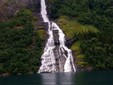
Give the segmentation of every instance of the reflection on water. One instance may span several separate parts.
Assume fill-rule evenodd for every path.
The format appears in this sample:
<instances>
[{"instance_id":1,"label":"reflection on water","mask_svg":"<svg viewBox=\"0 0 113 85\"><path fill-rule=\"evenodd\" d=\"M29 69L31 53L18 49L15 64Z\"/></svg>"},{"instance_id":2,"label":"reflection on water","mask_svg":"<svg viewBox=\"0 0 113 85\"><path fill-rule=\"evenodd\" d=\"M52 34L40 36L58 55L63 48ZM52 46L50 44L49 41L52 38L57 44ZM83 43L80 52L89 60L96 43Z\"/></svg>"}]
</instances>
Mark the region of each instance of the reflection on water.
<instances>
[{"instance_id":1,"label":"reflection on water","mask_svg":"<svg viewBox=\"0 0 113 85\"><path fill-rule=\"evenodd\" d=\"M48 73L50 74L41 74L41 77L43 81L42 84L45 85L74 85L74 73L60 73L52 74Z\"/></svg>"},{"instance_id":2,"label":"reflection on water","mask_svg":"<svg viewBox=\"0 0 113 85\"><path fill-rule=\"evenodd\" d=\"M68 73L46 73L38 74L28 75L14 76L4 77L0 77L0 85L113 85L113 71L108 71L104 72L84 72Z\"/></svg>"}]
</instances>

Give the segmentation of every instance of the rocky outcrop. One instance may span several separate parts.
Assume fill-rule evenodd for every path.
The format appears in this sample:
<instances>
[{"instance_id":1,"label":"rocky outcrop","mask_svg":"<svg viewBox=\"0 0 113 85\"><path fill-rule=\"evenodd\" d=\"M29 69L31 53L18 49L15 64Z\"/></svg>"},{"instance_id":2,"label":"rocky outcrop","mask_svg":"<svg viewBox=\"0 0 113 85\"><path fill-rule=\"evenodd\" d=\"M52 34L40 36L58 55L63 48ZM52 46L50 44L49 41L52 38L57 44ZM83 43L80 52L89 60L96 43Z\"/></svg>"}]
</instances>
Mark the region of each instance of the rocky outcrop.
<instances>
[{"instance_id":1,"label":"rocky outcrop","mask_svg":"<svg viewBox=\"0 0 113 85\"><path fill-rule=\"evenodd\" d=\"M40 0L0 0L0 21L3 21L9 17L16 15L14 14L16 13L20 10L26 8L27 8L35 12L40 12Z\"/></svg>"}]
</instances>

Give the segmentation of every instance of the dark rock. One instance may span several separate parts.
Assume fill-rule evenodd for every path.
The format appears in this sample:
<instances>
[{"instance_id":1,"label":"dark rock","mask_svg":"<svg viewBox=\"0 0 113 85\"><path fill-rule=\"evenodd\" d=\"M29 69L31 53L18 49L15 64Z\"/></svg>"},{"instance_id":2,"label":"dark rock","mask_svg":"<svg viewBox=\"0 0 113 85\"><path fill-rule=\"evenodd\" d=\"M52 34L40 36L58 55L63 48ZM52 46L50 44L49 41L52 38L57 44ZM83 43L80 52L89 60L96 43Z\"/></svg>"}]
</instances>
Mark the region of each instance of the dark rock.
<instances>
[{"instance_id":1,"label":"dark rock","mask_svg":"<svg viewBox=\"0 0 113 85\"><path fill-rule=\"evenodd\" d=\"M24 8L27 8L35 12L39 13L40 11L40 0L0 0L0 20L3 19L16 15L14 14L16 13L20 10Z\"/></svg>"},{"instance_id":2,"label":"dark rock","mask_svg":"<svg viewBox=\"0 0 113 85\"><path fill-rule=\"evenodd\" d=\"M59 39L58 30L53 30L54 43L56 46L59 45L60 45Z\"/></svg>"}]
</instances>

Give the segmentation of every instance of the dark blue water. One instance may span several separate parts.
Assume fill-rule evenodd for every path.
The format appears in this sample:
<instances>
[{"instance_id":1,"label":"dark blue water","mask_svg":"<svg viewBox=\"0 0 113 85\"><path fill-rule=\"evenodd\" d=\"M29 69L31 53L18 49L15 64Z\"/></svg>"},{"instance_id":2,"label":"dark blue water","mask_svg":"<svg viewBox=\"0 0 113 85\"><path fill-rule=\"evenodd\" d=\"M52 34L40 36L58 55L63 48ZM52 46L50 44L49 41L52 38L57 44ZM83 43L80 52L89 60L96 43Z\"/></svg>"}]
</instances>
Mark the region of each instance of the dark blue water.
<instances>
[{"instance_id":1,"label":"dark blue water","mask_svg":"<svg viewBox=\"0 0 113 85\"><path fill-rule=\"evenodd\" d=\"M112 71L108 71L106 72L84 72L68 73L46 73L40 74L26 75L14 76L4 77L0 77L0 85L113 85L113 73Z\"/></svg>"}]
</instances>

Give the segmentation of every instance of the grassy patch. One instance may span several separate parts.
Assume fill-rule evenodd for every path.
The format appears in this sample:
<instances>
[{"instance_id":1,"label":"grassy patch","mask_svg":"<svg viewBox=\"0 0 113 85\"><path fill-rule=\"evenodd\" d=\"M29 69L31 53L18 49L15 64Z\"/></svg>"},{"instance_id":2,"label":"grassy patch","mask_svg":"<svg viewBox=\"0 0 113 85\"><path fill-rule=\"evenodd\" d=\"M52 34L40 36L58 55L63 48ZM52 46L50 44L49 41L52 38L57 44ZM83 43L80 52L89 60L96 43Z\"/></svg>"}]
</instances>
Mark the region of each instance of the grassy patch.
<instances>
[{"instance_id":1,"label":"grassy patch","mask_svg":"<svg viewBox=\"0 0 113 85\"><path fill-rule=\"evenodd\" d=\"M82 34L90 32L93 32L96 33L100 31L96 30L98 29L93 26L89 25L82 25L79 23L74 19L69 19L69 18L65 16L61 16L63 17L60 17L57 21L59 25L66 35L67 38L73 38L75 34Z\"/></svg>"},{"instance_id":2,"label":"grassy patch","mask_svg":"<svg viewBox=\"0 0 113 85\"><path fill-rule=\"evenodd\" d=\"M72 51L73 50L77 50L75 51L80 50L80 46L81 42L79 41L75 43L71 46Z\"/></svg>"},{"instance_id":3,"label":"grassy patch","mask_svg":"<svg viewBox=\"0 0 113 85\"><path fill-rule=\"evenodd\" d=\"M44 40L46 36L46 31L44 30L37 30L37 33L42 40Z\"/></svg>"},{"instance_id":4,"label":"grassy patch","mask_svg":"<svg viewBox=\"0 0 113 85\"><path fill-rule=\"evenodd\" d=\"M86 66L87 64L88 63L84 61L84 56L85 58L84 54L81 54L81 50L80 46L81 42L79 41L75 42L71 47L71 51L72 49L74 53L73 55L76 60L76 64L77 66L82 68Z\"/></svg>"},{"instance_id":5,"label":"grassy patch","mask_svg":"<svg viewBox=\"0 0 113 85\"><path fill-rule=\"evenodd\" d=\"M77 61L77 65L81 67L82 68L83 68L89 63L85 62L81 62L83 61L79 62L81 61Z\"/></svg>"}]
</instances>

